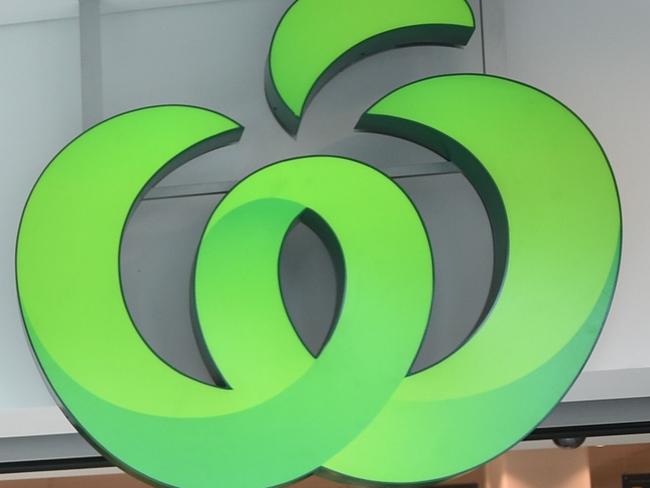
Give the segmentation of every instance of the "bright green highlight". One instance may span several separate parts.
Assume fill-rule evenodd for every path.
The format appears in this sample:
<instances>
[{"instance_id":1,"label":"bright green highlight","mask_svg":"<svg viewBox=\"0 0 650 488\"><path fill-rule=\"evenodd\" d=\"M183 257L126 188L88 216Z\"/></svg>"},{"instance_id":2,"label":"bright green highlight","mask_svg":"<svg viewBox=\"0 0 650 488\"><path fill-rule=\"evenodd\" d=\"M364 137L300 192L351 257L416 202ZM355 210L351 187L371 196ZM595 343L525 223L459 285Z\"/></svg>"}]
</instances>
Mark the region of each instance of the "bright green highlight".
<instances>
[{"instance_id":1,"label":"bright green highlight","mask_svg":"<svg viewBox=\"0 0 650 488\"><path fill-rule=\"evenodd\" d=\"M277 28L272 44L269 57L269 68L274 88L284 104L297 120L302 116L308 99L318 81L335 62L340 63L342 68L357 59L350 59L348 63L342 61L346 54L362 43L366 44L365 49L354 56L368 54L407 43L465 44L474 30L474 20L472 12L465 0L297 0L286 13Z\"/></svg>"},{"instance_id":2,"label":"bright green highlight","mask_svg":"<svg viewBox=\"0 0 650 488\"><path fill-rule=\"evenodd\" d=\"M508 266L498 298L480 329L461 349L441 363L421 373L407 378L386 408L363 434L326 465L330 468L356 478L400 483L446 478L488 461L521 439L543 419L570 387L594 346L608 311L619 265L621 231L620 210L613 176L603 151L589 130L572 112L551 97L525 85L493 77L474 75L455 75L424 80L397 90L375 105L367 116L384 124L386 134L407 122L419 132L430 130L430 140L424 143L444 154L456 144L468 149L484 167L498 188L506 210L509 236ZM457 161L465 171L471 162ZM440 132L449 139L441 143Z\"/></svg>"},{"instance_id":3,"label":"bright green highlight","mask_svg":"<svg viewBox=\"0 0 650 488\"><path fill-rule=\"evenodd\" d=\"M156 357L139 336L128 315L120 289L119 260L120 239L132 205L153 174L167 169L175 157L201 141L212 141L215 148L240 127L217 113L190 107L156 107L115 117L89 130L65 148L47 168L28 200L19 235L17 269L21 305L28 332L41 366L71 419L102 449L121 464L160 484L187 487L214 486L259 487L281 484L315 470L359 434L384 406L406 375L424 333L432 297L432 258L423 224L410 201L388 177L363 164L335 157L312 157L278 163L247 177L220 203L206 228L197 257L195 296L205 344L233 388L226 390L197 382L181 374ZM317 360L310 357L303 349L281 306L277 264L282 238L300 213L309 207L330 225L344 250L346 284L342 310L332 338Z\"/></svg>"},{"instance_id":4,"label":"bright green highlight","mask_svg":"<svg viewBox=\"0 0 650 488\"><path fill-rule=\"evenodd\" d=\"M188 416L210 415L211 407L199 400L210 388L198 382L191 382L168 367L146 348L132 324L122 297L118 261L122 232L131 209L139 194L157 172L163 170L172 159L197 143L241 130L235 122L211 111L184 106L165 106L134 111L106 121L78 137L57 155L39 179L26 206L19 232L17 250L17 273L20 301L27 327L40 359L39 343L43 345L43 352L90 394L111 399L118 407L153 415L173 415L178 411L176 390L182 387L187 400L183 413ZM147 395L143 394L141 378L147 378ZM56 378L50 377L56 389L64 399L66 393L56 388ZM119 381L121 395L115 398L116 385Z\"/></svg>"}]
</instances>

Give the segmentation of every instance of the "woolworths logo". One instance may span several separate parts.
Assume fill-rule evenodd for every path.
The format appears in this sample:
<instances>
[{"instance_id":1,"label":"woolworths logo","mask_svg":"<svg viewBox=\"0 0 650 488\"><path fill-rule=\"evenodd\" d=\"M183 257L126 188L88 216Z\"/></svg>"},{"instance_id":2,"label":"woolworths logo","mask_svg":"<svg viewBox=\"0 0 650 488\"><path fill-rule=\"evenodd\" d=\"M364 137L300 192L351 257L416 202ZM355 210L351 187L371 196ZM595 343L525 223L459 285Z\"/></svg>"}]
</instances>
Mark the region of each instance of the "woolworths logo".
<instances>
[{"instance_id":1,"label":"woolworths logo","mask_svg":"<svg viewBox=\"0 0 650 488\"><path fill-rule=\"evenodd\" d=\"M142 192L169 170L200 154L237 141L244 128L217 112L189 106L160 106L141 109L111 118L80 135L54 158L36 184L24 211L17 247L18 290L25 324L41 367L67 415L100 450L123 467L158 485L185 487L263 487L284 484L318 470L363 482L408 484L445 478L479 465L509 448L536 426L568 390L594 346L611 301L620 259L621 224L615 183L605 155L589 129L566 106L534 88L498 77L465 74L422 79L388 94L359 118L358 129L403 138L431 149L455 162L480 194L492 222L495 244L506 258L495 265L498 278L480 329L449 358L419 373L407 376L423 337L434 292L432 249L416 208L395 183L371 166L344 158L318 155L274 163L242 180L219 205L206 226L197 254L193 289L198 338L211 368L218 368L230 388L203 384L176 371L149 349L134 326L122 296L118 260L124 225ZM329 78L361 56L409 43L464 45L475 30L471 9L461 0L298 0L285 14L274 36L268 60L267 98L279 121L290 132L295 132L311 97ZM298 217L310 221L337 259L341 281L340 311L330 339L318 358L310 355L292 327L283 304L278 280L278 256L284 236Z\"/></svg>"}]
</instances>

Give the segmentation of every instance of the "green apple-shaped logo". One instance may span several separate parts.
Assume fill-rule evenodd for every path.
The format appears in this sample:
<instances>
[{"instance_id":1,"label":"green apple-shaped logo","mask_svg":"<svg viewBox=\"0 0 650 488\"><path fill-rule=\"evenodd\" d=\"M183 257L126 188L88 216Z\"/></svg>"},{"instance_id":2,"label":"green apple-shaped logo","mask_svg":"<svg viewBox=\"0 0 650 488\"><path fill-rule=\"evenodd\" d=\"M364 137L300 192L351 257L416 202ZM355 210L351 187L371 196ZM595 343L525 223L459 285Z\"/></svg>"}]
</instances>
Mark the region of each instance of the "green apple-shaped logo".
<instances>
[{"instance_id":1,"label":"green apple-shaped logo","mask_svg":"<svg viewBox=\"0 0 650 488\"><path fill-rule=\"evenodd\" d=\"M363 482L408 484L447 478L488 461L519 441L545 417L572 384L595 344L612 299L620 259L621 219L615 182L605 154L585 124L563 104L534 88L502 78L474 74L433 77L404 86L379 101L360 118L358 129L408 139L455 161L482 197L493 227L495 242L506 258L496 266L500 279L480 328L457 352L425 371L407 376L425 331L434 289L432 255L427 234L413 204L393 181L369 165L343 158L317 155L275 163L246 177L222 200L207 224L197 253L193 294L199 339L208 359L226 378L229 389L204 384L175 371L148 348L133 324L123 298L119 270L119 253L123 229L141 194L165 174L195 156L238 140L243 129L231 119L206 109L184 106L162 106L140 109L104 121L68 144L46 168L29 197L20 227L16 262L19 297L25 325L42 370L67 415L92 443L121 466L159 485L183 487L265 487L287 483L320 469ZM297 0L285 14L273 38L267 69L267 99L281 125L294 134L310 99L328 79L361 56L402 45L421 43L456 45L466 43L475 28L472 12L464 0ZM344 284L336 327L324 350L315 358L305 349L286 315L278 282L278 259L282 241L294 220L309 214L338 257Z\"/></svg>"}]
</instances>

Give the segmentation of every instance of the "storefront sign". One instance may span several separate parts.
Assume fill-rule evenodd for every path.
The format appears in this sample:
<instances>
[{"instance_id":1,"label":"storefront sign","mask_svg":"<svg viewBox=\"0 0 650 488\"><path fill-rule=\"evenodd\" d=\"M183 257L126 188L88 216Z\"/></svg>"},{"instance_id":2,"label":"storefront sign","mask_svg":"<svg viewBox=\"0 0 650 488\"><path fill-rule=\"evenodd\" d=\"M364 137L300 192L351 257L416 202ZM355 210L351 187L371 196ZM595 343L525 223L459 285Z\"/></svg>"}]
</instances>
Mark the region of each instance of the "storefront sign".
<instances>
[{"instance_id":1,"label":"storefront sign","mask_svg":"<svg viewBox=\"0 0 650 488\"><path fill-rule=\"evenodd\" d=\"M125 224L142 194L168 172L196 156L237 141L244 129L224 115L202 108L169 105L145 108L114 117L85 132L63 149L43 172L26 204L17 245L17 278L22 315L37 359L65 413L96 447L124 468L160 485L186 487L264 487L287 483L321 469L339 477L367 482L408 484L442 479L478 466L508 449L534 428L560 400L579 373L596 342L612 298L620 260L621 220L615 181L603 150L585 124L563 104L534 88L510 80L478 74L459 74L420 80L390 93L361 116L357 129L406 139L432 149L457 164L482 197L492 224L495 245L504 258L494 264L498 279L480 329L453 355L426 370L407 376L424 335L434 291L433 252L416 207L391 179L365 163L323 154L274 163L245 178L223 199L208 222L197 253L193 289L197 331L207 364L228 382L227 388L204 384L173 369L148 347L133 323L123 298L118 259ZM414 43L457 45L467 42L475 27L471 10L463 0L299 0L286 12L275 33L268 60L267 99L283 127L295 134L308 102L328 79L363 55ZM340 275L340 310L329 341L317 359L310 355L293 328L285 310L278 278L278 260L284 237L297 218L304 218L326 243Z\"/></svg>"}]
</instances>

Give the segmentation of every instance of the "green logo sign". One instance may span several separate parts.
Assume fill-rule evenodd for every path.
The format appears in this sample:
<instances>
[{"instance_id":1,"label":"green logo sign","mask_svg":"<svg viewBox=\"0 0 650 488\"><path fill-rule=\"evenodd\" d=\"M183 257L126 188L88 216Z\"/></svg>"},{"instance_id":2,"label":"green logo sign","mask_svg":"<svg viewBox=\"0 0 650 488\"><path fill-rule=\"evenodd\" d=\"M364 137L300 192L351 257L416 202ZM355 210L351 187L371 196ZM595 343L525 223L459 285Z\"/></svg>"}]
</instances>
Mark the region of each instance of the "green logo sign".
<instances>
[{"instance_id":1,"label":"green logo sign","mask_svg":"<svg viewBox=\"0 0 650 488\"><path fill-rule=\"evenodd\" d=\"M361 117L357 129L404 138L427 147L455 162L480 194L492 222L495 244L507 258L495 264L499 281L480 329L456 352L430 369L407 376L424 334L434 290L432 254L425 229L412 203L392 180L366 164L330 156L311 156L272 164L240 182L219 205L206 226L197 255L193 289L198 339L212 368L218 368L230 388L207 385L178 373L150 350L134 327L122 295L118 260L123 229L142 192L168 172L193 157L238 140L243 128L221 114L187 105L150 107L114 117L82 134L59 153L40 177L26 205L17 243L17 279L23 318L39 364L68 416L96 447L123 467L161 485L185 487L264 487L282 484L321 469L348 479L403 484L446 478L486 462L519 441L543 419L570 387L594 346L611 302L620 259L621 219L615 183L605 155L589 129L564 105L534 88L498 77L465 74L430 78L402 87L379 101ZM285 129L295 132L311 97L327 79L362 55L412 43L465 44L475 28L471 10L463 0L297 0L279 23L268 57L267 98ZM297 218L308 219L338 259L343 284L340 311L332 336L317 359L307 352L287 317L279 287L278 256L284 236Z\"/></svg>"}]
</instances>

